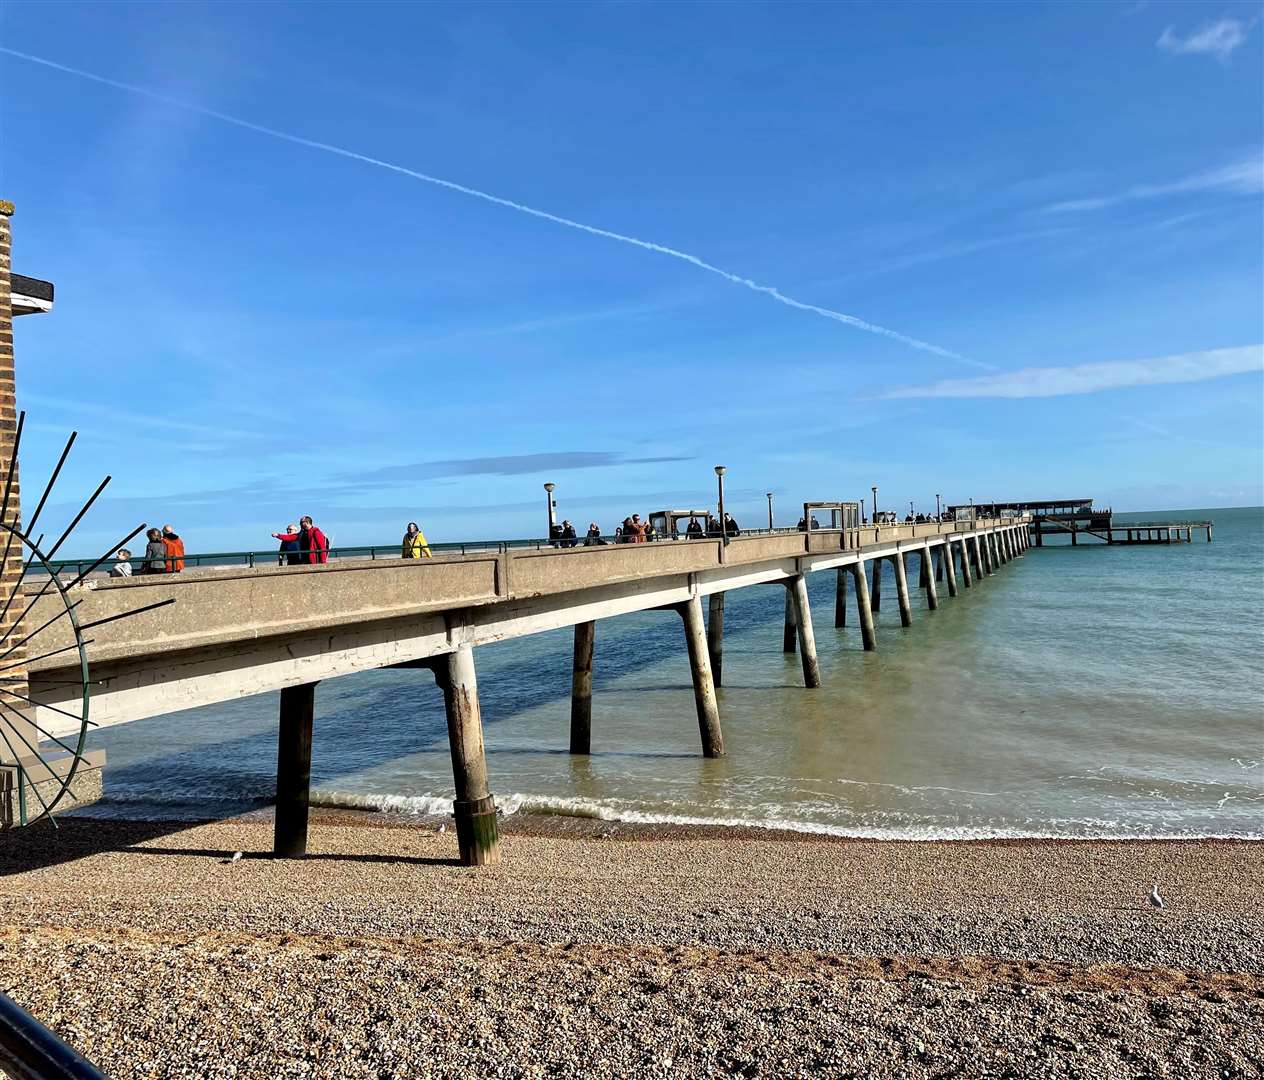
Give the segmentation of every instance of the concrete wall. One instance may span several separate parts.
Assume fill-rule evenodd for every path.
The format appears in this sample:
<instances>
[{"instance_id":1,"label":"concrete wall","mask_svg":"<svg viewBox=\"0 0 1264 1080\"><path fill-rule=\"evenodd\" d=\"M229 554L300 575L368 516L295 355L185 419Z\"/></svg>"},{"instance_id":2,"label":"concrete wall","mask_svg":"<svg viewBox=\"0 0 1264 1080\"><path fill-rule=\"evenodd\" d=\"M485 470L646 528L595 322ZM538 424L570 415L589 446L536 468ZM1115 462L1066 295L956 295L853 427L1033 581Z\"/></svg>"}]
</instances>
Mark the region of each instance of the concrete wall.
<instances>
[{"instance_id":1,"label":"concrete wall","mask_svg":"<svg viewBox=\"0 0 1264 1080\"><path fill-rule=\"evenodd\" d=\"M719 565L719 541L678 541L540 550L514 551L509 572L510 595L515 598L586 589L620 582L697 571Z\"/></svg>"}]
</instances>

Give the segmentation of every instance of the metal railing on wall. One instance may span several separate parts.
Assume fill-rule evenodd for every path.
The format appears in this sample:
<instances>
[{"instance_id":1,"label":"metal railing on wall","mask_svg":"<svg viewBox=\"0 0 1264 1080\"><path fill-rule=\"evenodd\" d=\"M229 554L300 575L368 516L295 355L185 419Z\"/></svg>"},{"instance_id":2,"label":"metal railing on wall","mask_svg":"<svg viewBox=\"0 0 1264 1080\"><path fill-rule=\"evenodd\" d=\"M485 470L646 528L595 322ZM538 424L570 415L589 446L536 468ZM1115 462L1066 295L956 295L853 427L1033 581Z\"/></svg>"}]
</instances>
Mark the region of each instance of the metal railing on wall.
<instances>
[{"instance_id":1,"label":"metal railing on wall","mask_svg":"<svg viewBox=\"0 0 1264 1080\"><path fill-rule=\"evenodd\" d=\"M883 531L892 530L898 540L907 530L909 538L959 531L963 527L989 527L993 525L1018 523L1023 519L977 519L971 522L951 520L873 524L867 522L854 529L844 530L829 526L810 528L789 527L745 529L731 538L844 532L856 536L859 547L861 534L872 534L875 542L881 540ZM528 538L480 541L429 543L433 555L503 554L512 550L588 549L632 543L614 535L603 535L595 542L584 536L572 538ZM285 551L272 548L263 550L185 554L180 557L186 568L248 568L311 564L309 550ZM397 541L382 545L334 546L316 553L325 555L329 561L352 560L399 560L402 556L401 544ZM52 560L48 565L58 573L84 574L96 560ZM722 539L718 533L689 537L681 533L673 536L654 536L649 542L690 542ZM141 552L130 559L133 575L144 575L147 561ZM103 577L118 560L108 560L100 566L98 573ZM170 560L155 560L165 566Z\"/></svg>"}]
</instances>

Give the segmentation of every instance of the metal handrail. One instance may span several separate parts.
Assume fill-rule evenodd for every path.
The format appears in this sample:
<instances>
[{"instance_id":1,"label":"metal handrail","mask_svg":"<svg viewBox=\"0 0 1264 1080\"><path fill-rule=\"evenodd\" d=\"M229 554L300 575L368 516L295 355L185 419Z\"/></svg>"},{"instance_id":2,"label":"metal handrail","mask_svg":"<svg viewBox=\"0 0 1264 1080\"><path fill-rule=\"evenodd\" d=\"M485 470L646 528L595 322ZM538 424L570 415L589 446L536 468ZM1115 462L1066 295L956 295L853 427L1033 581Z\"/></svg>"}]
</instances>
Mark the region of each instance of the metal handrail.
<instances>
[{"instance_id":1,"label":"metal handrail","mask_svg":"<svg viewBox=\"0 0 1264 1080\"><path fill-rule=\"evenodd\" d=\"M0 1072L17 1080L105 1080L104 1074L89 1061L9 997L0 992Z\"/></svg>"},{"instance_id":2,"label":"metal handrail","mask_svg":"<svg viewBox=\"0 0 1264 1080\"><path fill-rule=\"evenodd\" d=\"M462 555L485 553L504 554L511 550L581 549L599 546L586 543L586 536L580 535L573 539L531 538L479 541L429 543L428 547L435 555L450 554ZM969 522L948 520L915 522L897 522L878 525L868 522L846 529L831 526L803 529L793 526L742 529L738 537L729 536L731 540L744 537L834 532L878 531L882 529L911 529L914 537L921 530L930 533L953 531L964 525L975 525L994 520L980 518ZM311 548L285 552L272 548L264 550L184 554L178 557L186 567L216 567L288 565L288 556L297 555L302 560L296 565L312 565L303 557L311 554ZM401 544L397 541L388 544L338 547L332 546L324 551L328 559L402 559ZM93 566L95 560L84 559L50 560L48 565L59 574L66 571L82 574ZM716 541L722 539L718 533L691 537L681 534L669 537L657 536L652 542L673 542ZM143 568L148 561L141 552L131 558L136 576L144 576ZM604 547L630 542L611 534L603 535ZM98 567L103 574L118 560L107 560ZM1018 524L1024 518L994 519ZM176 560L169 555L161 560L165 564ZM32 567L32 573L38 573L41 568Z\"/></svg>"}]
</instances>

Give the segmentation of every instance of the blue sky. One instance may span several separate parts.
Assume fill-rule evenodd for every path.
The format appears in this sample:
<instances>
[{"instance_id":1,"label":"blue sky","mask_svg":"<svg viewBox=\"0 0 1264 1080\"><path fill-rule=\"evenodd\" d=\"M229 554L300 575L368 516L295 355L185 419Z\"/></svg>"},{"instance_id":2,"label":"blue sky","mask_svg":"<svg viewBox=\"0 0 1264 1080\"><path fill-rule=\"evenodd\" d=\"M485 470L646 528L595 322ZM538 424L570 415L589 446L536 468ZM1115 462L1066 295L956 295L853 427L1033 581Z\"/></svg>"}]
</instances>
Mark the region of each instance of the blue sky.
<instances>
[{"instance_id":1,"label":"blue sky","mask_svg":"<svg viewBox=\"0 0 1264 1080\"><path fill-rule=\"evenodd\" d=\"M87 494L106 470L116 478L77 543L87 553L143 520L175 523L196 551L270 547L269 532L309 512L343 544L391 541L415 518L434 540L539 534L546 479L576 524L714 499L713 464L728 465L728 500L742 522L757 523L770 489L788 519L796 502L859 497L877 482L883 504L1089 495L1124 510L1264 503L1263 28L1257 4L419 5L27 4L7 0L1 13L0 52L0 194L14 201L15 269L56 281L56 311L18 322L19 399L30 414L25 483L47 473L69 427L83 434L60 490L65 501ZM624 237L604 236L295 139L323 144ZM38 63L32 57L152 92L149 96ZM800 308L686 259L774 289ZM838 319L841 314L899 334L894 338Z\"/></svg>"}]
</instances>

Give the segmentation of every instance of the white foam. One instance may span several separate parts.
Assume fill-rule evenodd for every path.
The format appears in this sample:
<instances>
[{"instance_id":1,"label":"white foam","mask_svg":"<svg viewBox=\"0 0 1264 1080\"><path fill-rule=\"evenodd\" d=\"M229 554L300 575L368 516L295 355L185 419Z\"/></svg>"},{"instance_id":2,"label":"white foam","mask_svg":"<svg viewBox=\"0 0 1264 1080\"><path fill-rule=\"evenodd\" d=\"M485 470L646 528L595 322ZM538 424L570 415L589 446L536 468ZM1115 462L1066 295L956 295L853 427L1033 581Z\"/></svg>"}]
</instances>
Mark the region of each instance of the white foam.
<instances>
[{"instance_id":1,"label":"white foam","mask_svg":"<svg viewBox=\"0 0 1264 1080\"><path fill-rule=\"evenodd\" d=\"M1264 840L1264 833L1223 833L1188 831L1148 831L1122 826L1120 822L1098 819L1077 822L1079 829L1008 826L937 826L928 824L888 826L834 824L779 817L715 817L647 811L584 798L514 793L497 797L497 808L504 817L520 813L562 816L631 823L763 829L863 839L921 841L1019 839L1172 840L1211 839ZM422 816L451 816L453 801L450 797L423 795L366 794L316 791L312 793L311 805L335 808L362 809ZM1054 825L1071 825L1071 821L1057 820Z\"/></svg>"}]
</instances>

